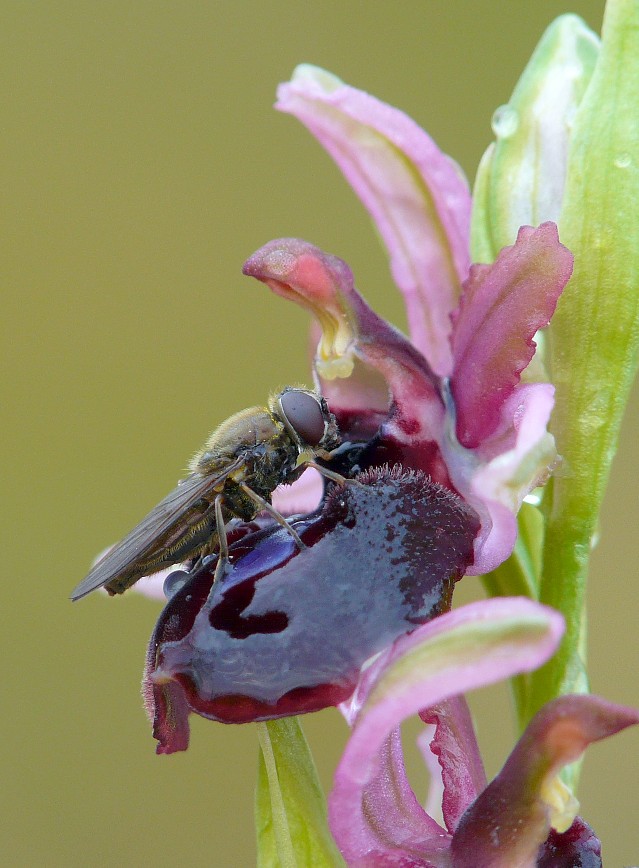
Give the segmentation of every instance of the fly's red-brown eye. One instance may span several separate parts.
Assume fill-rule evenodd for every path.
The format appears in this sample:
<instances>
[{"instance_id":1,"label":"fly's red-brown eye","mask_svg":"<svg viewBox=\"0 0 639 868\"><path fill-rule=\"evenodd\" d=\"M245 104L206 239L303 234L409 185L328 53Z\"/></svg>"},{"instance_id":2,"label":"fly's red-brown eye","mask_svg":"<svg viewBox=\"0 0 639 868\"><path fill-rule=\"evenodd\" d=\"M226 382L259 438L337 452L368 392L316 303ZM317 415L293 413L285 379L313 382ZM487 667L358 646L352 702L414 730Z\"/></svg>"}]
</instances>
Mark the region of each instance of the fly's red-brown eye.
<instances>
[{"instance_id":1,"label":"fly's red-brown eye","mask_svg":"<svg viewBox=\"0 0 639 868\"><path fill-rule=\"evenodd\" d=\"M283 393L279 400L280 405L285 422L301 439L305 443L312 447L318 447L325 433L325 419L320 402L317 397L305 391L297 389L292 389Z\"/></svg>"}]
</instances>

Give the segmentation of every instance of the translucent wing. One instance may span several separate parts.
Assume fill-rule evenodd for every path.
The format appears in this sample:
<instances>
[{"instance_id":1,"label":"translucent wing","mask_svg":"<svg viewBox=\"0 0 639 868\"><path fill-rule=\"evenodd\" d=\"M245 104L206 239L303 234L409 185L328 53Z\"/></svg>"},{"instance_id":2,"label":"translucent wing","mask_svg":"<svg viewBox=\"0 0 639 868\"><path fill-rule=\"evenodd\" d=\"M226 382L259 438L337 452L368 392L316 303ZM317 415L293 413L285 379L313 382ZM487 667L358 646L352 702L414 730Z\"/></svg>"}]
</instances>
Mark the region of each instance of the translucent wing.
<instances>
[{"instance_id":1,"label":"translucent wing","mask_svg":"<svg viewBox=\"0 0 639 868\"><path fill-rule=\"evenodd\" d=\"M173 531L177 532L184 527L188 514L200 500L221 491L227 478L243 465L243 458L238 458L218 474L208 474L192 473L179 483L122 541L117 544L94 566L83 580L72 592L71 599L76 600L99 588L108 584L129 571L135 571L136 565L142 567L155 554L160 552L167 539L171 539ZM141 572L130 584L146 573ZM199 518L206 515L206 508Z\"/></svg>"}]
</instances>

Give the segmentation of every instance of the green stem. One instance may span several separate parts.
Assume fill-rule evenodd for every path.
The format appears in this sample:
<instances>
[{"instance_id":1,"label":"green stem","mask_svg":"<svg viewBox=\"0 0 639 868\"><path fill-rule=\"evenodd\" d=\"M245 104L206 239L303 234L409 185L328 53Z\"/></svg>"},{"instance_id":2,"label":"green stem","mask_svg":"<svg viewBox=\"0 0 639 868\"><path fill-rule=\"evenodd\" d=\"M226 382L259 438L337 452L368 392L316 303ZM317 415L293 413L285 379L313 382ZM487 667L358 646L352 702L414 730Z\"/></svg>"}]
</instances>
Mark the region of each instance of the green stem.
<instances>
[{"instance_id":1,"label":"green stem","mask_svg":"<svg viewBox=\"0 0 639 868\"><path fill-rule=\"evenodd\" d=\"M561 611L566 619L566 634L558 654L533 676L528 716L560 693L586 691L585 660L585 593L590 554L628 394L636 370L639 339L639 211L639 115L639 0L608 0L604 20L601 53L592 78L575 119L560 228L561 241L575 254L574 274L559 303L550 328L551 366L557 396L551 425L562 461L545 501L547 519L539 600Z\"/></svg>"}]
</instances>

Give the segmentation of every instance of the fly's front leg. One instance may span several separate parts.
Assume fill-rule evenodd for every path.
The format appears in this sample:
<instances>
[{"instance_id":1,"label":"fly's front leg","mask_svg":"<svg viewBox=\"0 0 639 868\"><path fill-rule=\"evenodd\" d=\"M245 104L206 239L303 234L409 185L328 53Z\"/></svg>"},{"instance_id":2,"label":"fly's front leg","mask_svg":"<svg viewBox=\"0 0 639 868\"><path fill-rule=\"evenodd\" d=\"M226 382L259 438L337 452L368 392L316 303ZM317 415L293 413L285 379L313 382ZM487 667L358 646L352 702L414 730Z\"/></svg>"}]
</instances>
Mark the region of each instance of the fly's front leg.
<instances>
[{"instance_id":1,"label":"fly's front leg","mask_svg":"<svg viewBox=\"0 0 639 868\"><path fill-rule=\"evenodd\" d=\"M255 492L244 482L237 483L241 489L260 509L266 511L279 524L288 531L295 541L300 550L306 549L305 545L297 533L283 515L278 511L267 501Z\"/></svg>"},{"instance_id":2,"label":"fly's front leg","mask_svg":"<svg viewBox=\"0 0 639 868\"><path fill-rule=\"evenodd\" d=\"M311 467L321 474L323 477L341 485L352 484L358 485L362 484L355 479L351 479L343 476L318 464L312 460L304 463L304 467Z\"/></svg>"}]
</instances>

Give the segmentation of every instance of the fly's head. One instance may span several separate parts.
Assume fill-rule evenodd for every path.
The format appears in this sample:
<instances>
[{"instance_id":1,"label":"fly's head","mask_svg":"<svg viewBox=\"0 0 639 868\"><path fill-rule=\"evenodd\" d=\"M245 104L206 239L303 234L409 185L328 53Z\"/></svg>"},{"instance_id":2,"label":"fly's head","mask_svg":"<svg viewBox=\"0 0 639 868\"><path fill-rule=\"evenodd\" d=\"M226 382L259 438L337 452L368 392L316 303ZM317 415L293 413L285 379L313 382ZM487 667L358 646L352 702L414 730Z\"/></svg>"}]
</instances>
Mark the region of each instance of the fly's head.
<instances>
[{"instance_id":1,"label":"fly's head","mask_svg":"<svg viewBox=\"0 0 639 868\"><path fill-rule=\"evenodd\" d=\"M335 417L330 411L326 401L322 396L311 390L293 387L288 387L271 399L270 404L271 411L284 425L287 431L297 446L300 456L318 457L326 459L330 458L330 454L341 442Z\"/></svg>"}]
</instances>

